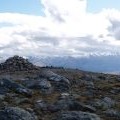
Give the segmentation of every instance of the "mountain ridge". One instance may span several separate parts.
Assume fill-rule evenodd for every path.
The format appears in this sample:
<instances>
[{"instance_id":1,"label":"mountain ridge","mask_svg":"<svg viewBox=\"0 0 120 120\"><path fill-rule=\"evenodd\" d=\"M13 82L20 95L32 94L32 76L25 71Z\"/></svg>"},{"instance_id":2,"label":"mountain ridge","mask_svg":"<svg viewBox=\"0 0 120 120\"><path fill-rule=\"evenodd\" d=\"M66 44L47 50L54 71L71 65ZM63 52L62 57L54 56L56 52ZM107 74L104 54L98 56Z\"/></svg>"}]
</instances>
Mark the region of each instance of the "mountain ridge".
<instances>
[{"instance_id":1,"label":"mountain ridge","mask_svg":"<svg viewBox=\"0 0 120 120\"><path fill-rule=\"evenodd\" d=\"M59 67L69 68L78 69L86 71L98 72L113 73L117 71L118 73L120 70L120 62L118 62L120 59L120 54L119 56L115 55L117 56L108 55L110 56L97 56L81 57L41 57L37 56L32 58L34 62L36 61L40 61L40 63L43 62L44 64L44 66L48 66ZM29 57L28 58L29 60Z\"/></svg>"}]
</instances>

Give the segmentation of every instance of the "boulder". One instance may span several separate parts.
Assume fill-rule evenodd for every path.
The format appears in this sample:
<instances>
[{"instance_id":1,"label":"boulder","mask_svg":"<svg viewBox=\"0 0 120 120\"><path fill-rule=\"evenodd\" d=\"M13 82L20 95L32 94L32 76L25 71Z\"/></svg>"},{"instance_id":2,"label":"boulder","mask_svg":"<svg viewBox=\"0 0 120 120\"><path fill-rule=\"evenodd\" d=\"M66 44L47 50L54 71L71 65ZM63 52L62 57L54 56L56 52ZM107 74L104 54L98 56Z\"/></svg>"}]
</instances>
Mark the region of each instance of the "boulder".
<instances>
[{"instance_id":1,"label":"boulder","mask_svg":"<svg viewBox=\"0 0 120 120\"><path fill-rule=\"evenodd\" d=\"M51 83L54 89L54 90L58 91L63 92L69 91L70 87L70 81L66 78L63 76L57 74L49 70L44 70L41 72L41 76L43 76L43 77L48 79Z\"/></svg>"},{"instance_id":2,"label":"boulder","mask_svg":"<svg viewBox=\"0 0 120 120\"><path fill-rule=\"evenodd\" d=\"M112 88L112 91L111 89L110 93L118 95L116 94L120 94L120 88L116 88L118 87L114 88L116 87Z\"/></svg>"},{"instance_id":3,"label":"boulder","mask_svg":"<svg viewBox=\"0 0 120 120\"><path fill-rule=\"evenodd\" d=\"M60 82L64 82L68 84L70 84L70 81L66 78L53 72L49 70L43 70L41 74L42 76L47 78L51 81Z\"/></svg>"},{"instance_id":4,"label":"boulder","mask_svg":"<svg viewBox=\"0 0 120 120\"><path fill-rule=\"evenodd\" d=\"M76 111L67 111L65 112L59 113L59 115L57 115L57 117L53 120L100 120L100 117L98 115L86 112Z\"/></svg>"},{"instance_id":5,"label":"boulder","mask_svg":"<svg viewBox=\"0 0 120 120\"><path fill-rule=\"evenodd\" d=\"M40 78L42 79L39 79L35 80L37 79L33 80L25 80L23 84L28 88L30 89L34 89L41 90L41 92L43 92L50 93L52 89L52 87L50 81L49 81L46 79Z\"/></svg>"},{"instance_id":6,"label":"boulder","mask_svg":"<svg viewBox=\"0 0 120 120\"><path fill-rule=\"evenodd\" d=\"M12 91L16 91L14 92L22 94L29 96L33 95L32 94L32 92L31 91L20 84L17 83L11 80L5 79L1 79L0 82L0 89L2 92L2 94L5 94L12 90Z\"/></svg>"},{"instance_id":7,"label":"boulder","mask_svg":"<svg viewBox=\"0 0 120 120\"><path fill-rule=\"evenodd\" d=\"M99 99L94 102L93 101L93 106L97 108L106 109L108 109L115 106L116 102L110 98L108 97L104 97L103 99Z\"/></svg>"},{"instance_id":8,"label":"boulder","mask_svg":"<svg viewBox=\"0 0 120 120\"><path fill-rule=\"evenodd\" d=\"M120 111L118 111L113 109L109 109L103 113L105 113L105 115L106 115L112 119L119 120L120 120Z\"/></svg>"},{"instance_id":9,"label":"boulder","mask_svg":"<svg viewBox=\"0 0 120 120\"><path fill-rule=\"evenodd\" d=\"M75 100L67 99L62 99L60 100L59 100L56 102L51 106L49 106L50 111L53 112L65 110L66 110L70 111L68 110L73 111L82 111L87 112L85 111L90 112L94 112L97 110L95 108L89 105L86 105Z\"/></svg>"},{"instance_id":10,"label":"boulder","mask_svg":"<svg viewBox=\"0 0 120 120\"><path fill-rule=\"evenodd\" d=\"M37 118L34 114L30 113L27 111L21 108L15 107L7 107L1 110L0 111L0 120L37 120Z\"/></svg>"},{"instance_id":11,"label":"boulder","mask_svg":"<svg viewBox=\"0 0 120 120\"><path fill-rule=\"evenodd\" d=\"M4 100L5 99L5 95L0 95L0 102Z\"/></svg>"}]
</instances>

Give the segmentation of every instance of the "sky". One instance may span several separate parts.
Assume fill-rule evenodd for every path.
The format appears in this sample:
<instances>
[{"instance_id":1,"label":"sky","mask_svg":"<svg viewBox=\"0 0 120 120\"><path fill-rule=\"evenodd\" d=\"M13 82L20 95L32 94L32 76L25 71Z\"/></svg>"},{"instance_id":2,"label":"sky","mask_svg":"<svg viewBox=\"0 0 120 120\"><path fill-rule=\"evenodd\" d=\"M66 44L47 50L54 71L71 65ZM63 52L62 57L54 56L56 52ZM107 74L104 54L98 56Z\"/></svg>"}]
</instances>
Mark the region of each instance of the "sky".
<instances>
[{"instance_id":1,"label":"sky","mask_svg":"<svg viewBox=\"0 0 120 120\"><path fill-rule=\"evenodd\" d=\"M41 15L42 13L42 6L40 0L0 0L0 10L1 14L2 12L6 13L4 12L15 13L19 13L28 14L37 15Z\"/></svg>"},{"instance_id":2,"label":"sky","mask_svg":"<svg viewBox=\"0 0 120 120\"><path fill-rule=\"evenodd\" d=\"M27 56L71 56L75 57L88 56L92 54L95 55L113 55L120 54L120 0L0 0L0 56L7 56L16 55Z\"/></svg>"},{"instance_id":3,"label":"sky","mask_svg":"<svg viewBox=\"0 0 120 120\"><path fill-rule=\"evenodd\" d=\"M89 12L93 12L94 13L99 12L103 9L105 8L106 9L110 8L109 9L115 8L114 9L120 10L120 1L118 0L88 0L87 3L88 6L87 9Z\"/></svg>"}]
</instances>

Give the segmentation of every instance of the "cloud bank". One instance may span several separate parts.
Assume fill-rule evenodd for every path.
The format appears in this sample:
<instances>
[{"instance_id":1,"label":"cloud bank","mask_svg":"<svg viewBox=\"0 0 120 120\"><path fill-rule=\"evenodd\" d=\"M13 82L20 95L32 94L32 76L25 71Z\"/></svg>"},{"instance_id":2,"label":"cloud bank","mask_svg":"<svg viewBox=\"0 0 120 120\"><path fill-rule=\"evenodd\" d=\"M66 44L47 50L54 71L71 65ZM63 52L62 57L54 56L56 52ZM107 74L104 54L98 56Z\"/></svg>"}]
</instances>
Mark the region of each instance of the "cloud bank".
<instances>
[{"instance_id":1,"label":"cloud bank","mask_svg":"<svg viewBox=\"0 0 120 120\"><path fill-rule=\"evenodd\" d=\"M120 53L120 11L116 9L103 9L98 13L90 13L86 11L87 5L87 0L41 0L43 7L44 16L38 16L16 13L0 13L0 56L6 55L10 56L16 54L24 56L51 56L85 56L93 54L96 55L104 55L115 54Z\"/></svg>"}]
</instances>

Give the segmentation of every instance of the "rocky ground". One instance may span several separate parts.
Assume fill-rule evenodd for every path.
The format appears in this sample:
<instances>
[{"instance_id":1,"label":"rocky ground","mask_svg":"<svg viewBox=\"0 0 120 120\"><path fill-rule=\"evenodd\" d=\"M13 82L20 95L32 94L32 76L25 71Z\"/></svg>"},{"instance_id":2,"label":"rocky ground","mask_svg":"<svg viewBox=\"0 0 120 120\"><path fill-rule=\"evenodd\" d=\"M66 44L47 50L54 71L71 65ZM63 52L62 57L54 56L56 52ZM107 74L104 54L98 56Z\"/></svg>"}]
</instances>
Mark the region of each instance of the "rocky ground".
<instances>
[{"instance_id":1,"label":"rocky ground","mask_svg":"<svg viewBox=\"0 0 120 120\"><path fill-rule=\"evenodd\" d=\"M13 56L15 57L10 58L4 63L0 64L0 120L120 120L120 76L98 73L87 72L78 70L59 68L48 67L46 68L40 68L30 63L26 60L18 56Z\"/></svg>"}]
</instances>

